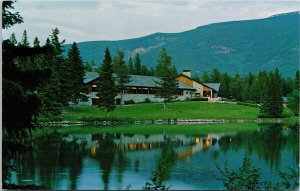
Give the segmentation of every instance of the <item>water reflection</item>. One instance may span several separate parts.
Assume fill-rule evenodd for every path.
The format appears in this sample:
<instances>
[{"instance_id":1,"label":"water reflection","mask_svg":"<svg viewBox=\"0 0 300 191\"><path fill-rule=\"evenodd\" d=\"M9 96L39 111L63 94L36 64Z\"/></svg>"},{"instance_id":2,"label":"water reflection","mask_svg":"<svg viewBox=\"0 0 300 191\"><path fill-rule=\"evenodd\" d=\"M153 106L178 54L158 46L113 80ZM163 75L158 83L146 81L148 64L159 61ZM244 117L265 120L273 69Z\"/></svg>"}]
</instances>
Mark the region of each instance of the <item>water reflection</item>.
<instances>
[{"instance_id":1,"label":"water reflection","mask_svg":"<svg viewBox=\"0 0 300 191\"><path fill-rule=\"evenodd\" d=\"M261 168L265 178L270 178L274 181L278 178L276 168L283 169L288 165L296 170L299 160L299 154L298 131L291 131L281 125L274 124L272 125L261 125L257 130L229 133L201 135L195 136L162 134L162 135L110 134L72 135L66 136L56 133L43 136L35 141L33 152L23 155L16 171L11 179L11 183L22 184L35 184L45 186L51 189L66 189L70 190L85 189L124 189L130 185L132 189L141 189L154 171L158 173L160 181L172 186L171 189L222 189L223 185L216 180L218 173L215 167L215 163L222 164L226 161L234 163L230 167L239 166L245 152L249 152L256 166Z\"/></svg>"}]
</instances>

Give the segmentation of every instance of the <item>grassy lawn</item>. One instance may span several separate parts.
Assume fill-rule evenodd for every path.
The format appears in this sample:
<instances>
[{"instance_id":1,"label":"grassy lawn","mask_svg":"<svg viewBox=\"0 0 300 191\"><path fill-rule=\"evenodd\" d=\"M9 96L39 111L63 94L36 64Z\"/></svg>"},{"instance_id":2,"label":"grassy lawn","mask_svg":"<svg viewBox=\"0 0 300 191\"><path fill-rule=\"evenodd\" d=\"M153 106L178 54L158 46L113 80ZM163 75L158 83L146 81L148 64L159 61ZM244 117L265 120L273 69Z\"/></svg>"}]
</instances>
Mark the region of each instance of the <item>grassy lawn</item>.
<instances>
[{"instance_id":1,"label":"grassy lawn","mask_svg":"<svg viewBox=\"0 0 300 191\"><path fill-rule=\"evenodd\" d=\"M139 134L160 134L164 133L171 134L199 135L204 135L210 133L220 133L242 131L252 131L258 129L259 125L255 123L245 123L241 124L235 123L228 123L224 124L212 124L190 125L126 125L104 126L76 126L54 127L46 127L40 128L34 131L33 134L35 136L44 135L42 134L49 133L55 131L65 134L81 134L102 133L108 133L112 134L116 133Z\"/></svg>"},{"instance_id":2,"label":"grassy lawn","mask_svg":"<svg viewBox=\"0 0 300 191\"><path fill-rule=\"evenodd\" d=\"M163 106L162 103L148 103L128 105L122 107L118 106L116 108L113 112L110 112L108 116L110 118L125 119L137 119L141 120L154 119L256 119L259 113L259 108L240 105L228 104L215 103L201 102L176 102L168 104L169 110L166 111L162 110ZM64 120L71 121L80 121L81 117L86 118L90 117L95 118L104 118L105 114L100 108L89 106L83 106L74 108L70 107L65 107L61 116Z\"/></svg>"}]
</instances>

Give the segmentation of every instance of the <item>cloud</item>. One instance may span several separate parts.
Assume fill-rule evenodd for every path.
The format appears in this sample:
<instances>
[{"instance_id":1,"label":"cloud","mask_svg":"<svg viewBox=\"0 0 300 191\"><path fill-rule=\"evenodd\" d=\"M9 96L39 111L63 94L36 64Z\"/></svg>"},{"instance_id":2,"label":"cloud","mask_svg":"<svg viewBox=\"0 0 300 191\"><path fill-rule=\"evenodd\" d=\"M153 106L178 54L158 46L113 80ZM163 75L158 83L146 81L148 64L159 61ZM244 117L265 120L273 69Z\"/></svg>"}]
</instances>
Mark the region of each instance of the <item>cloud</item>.
<instances>
[{"instance_id":1,"label":"cloud","mask_svg":"<svg viewBox=\"0 0 300 191\"><path fill-rule=\"evenodd\" d=\"M289 1L285 2L279 1L232 1L224 0L220 1L212 0L208 1L194 0L160 1L132 0L118 1L120 0L104 1L20 1L15 4L16 11L20 12L24 19L24 23L14 26L7 30L3 30L3 39L8 38L13 31L20 41L23 30L26 29L31 42L37 35L43 44L50 34L52 28L57 27L61 30L60 39L66 39L66 43L97 40L116 40L140 37L157 32L165 32L169 33L186 31L202 25L218 22L237 20L253 19L267 17L275 14L300 10L300 1Z\"/></svg>"}]
</instances>

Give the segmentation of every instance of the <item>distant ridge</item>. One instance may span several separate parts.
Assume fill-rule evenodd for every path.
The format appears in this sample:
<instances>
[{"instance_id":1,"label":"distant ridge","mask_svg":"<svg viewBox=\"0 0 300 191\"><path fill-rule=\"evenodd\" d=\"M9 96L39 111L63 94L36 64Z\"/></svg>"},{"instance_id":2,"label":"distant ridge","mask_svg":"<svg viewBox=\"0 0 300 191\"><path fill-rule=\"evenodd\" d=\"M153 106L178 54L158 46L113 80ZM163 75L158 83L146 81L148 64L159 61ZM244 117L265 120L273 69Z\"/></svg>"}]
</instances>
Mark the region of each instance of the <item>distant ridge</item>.
<instances>
[{"instance_id":1,"label":"distant ridge","mask_svg":"<svg viewBox=\"0 0 300 191\"><path fill-rule=\"evenodd\" d=\"M278 14L262 19L216 23L198 27L192 30L179 33L156 33L146 36L132 39L113 41L94 41L78 43L82 58L87 61L94 60L97 65L102 62L105 48L108 46L114 56L118 49L122 49L125 53L126 59L138 52L142 58L142 63L150 67L155 66L157 61L157 56L164 46L167 50L168 54L172 56L172 63L175 65L179 72L183 69L188 68L192 70L192 75L200 75L205 71L210 71L215 68L232 75L236 73L246 74L250 71L256 73L261 70L273 70L277 67L284 76L294 76L296 71L299 67L299 11L294 12ZM71 45L65 45L66 51Z\"/></svg>"}]
</instances>

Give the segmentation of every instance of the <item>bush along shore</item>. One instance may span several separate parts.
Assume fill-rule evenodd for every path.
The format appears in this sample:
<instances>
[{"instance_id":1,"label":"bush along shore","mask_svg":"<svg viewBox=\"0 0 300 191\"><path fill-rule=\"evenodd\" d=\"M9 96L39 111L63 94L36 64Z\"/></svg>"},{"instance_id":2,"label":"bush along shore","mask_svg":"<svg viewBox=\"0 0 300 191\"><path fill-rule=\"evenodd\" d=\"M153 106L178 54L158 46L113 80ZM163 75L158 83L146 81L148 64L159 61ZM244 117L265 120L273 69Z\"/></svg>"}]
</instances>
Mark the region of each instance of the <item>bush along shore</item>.
<instances>
[{"instance_id":1,"label":"bush along shore","mask_svg":"<svg viewBox=\"0 0 300 191\"><path fill-rule=\"evenodd\" d=\"M279 123L294 122L297 120L295 119L286 119L282 118L266 119L230 119L232 120L224 119L170 119L164 120L166 119L152 120L143 120L121 119L107 119L95 118L91 118L89 119L84 119L81 121L62 121L58 120L54 121L40 121L39 120L38 125L43 126L58 126L79 125L97 125L104 126L111 125L132 124L144 124L142 125L151 124L161 125L160 124L178 125L191 124L189 125L200 124L206 124L227 123Z\"/></svg>"}]
</instances>

